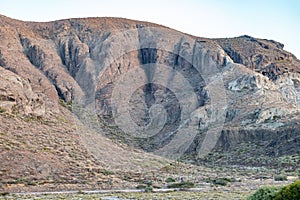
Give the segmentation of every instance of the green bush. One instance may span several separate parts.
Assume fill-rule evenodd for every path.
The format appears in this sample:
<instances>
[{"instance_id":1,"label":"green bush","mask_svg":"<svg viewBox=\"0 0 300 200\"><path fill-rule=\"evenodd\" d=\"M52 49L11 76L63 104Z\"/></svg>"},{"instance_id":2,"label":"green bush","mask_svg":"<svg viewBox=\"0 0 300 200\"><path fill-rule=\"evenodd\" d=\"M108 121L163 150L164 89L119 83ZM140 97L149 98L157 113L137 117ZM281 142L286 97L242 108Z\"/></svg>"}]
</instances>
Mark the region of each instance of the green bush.
<instances>
[{"instance_id":1,"label":"green bush","mask_svg":"<svg viewBox=\"0 0 300 200\"><path fill-rule=\"evenodd\" d=\"M228 182L229 181L227 181L223 179L216 179L211 182L215 185L217 185L226 186Z\"/></svg>"},{"instance_id":2,"label":"green bush","mask_svg":"<svg viewBox=\"0 0 300 200\"><path fill-rule=\"evenodd\" d=\"M211 183L215 184L213 185L218 185L225 186L229 183L227 182L233 182L237 181L233 178L218 178L211 181Z\"/></svg>"},{"instance_id":3,"label":"green bush","mask_svg":"<svg viewBox=\"0 0 300 200\"><path fill-rule=\"evenodd\" d=\"M275 181L286 181L287 180L287 176L285 175L275 175L274 178Z\"/></svg>"},{"instance_id":4,"label":"green bush","mask_svg":"<svg viewBox=\"0 0 300 200\"><path fill-rule=\"evenodd\" d=\"M101 173L104 175L113 175L116 174L112 171L107 170L105 169L101 169L100 172Z\"/></svg>"},{"instance_id":5,"label":"green bush","mask_svg":"<svg viewBox=\"0 0 300 200\"><path fill-rule=\"evenodd\" d=\"M228 182L235 182L238 181L234 178L220 178Z\"/></svg>"},{"instance_id":6,"label":"green bush","mask_svg":"<svg viewBox=\"0 0 300 200\"><path fill-rule=\"evenodd\" d=\"M148 186L147 185L141 184L139 185L138 186L137 184L136 189L144 189Z\"/></svg>"},{"instance_id":7,"label":"green bush","mask_svg":"<svg viewBox=\"0 0 300 200\"><path fill-rule=\"evenodd\" d=\"M165 182L168 183L175 182L175 179L170 177L166 179Z\"/></svg>"},{"instance_id":8,"label":"green bush","mask_svg":"<svg viewBox=\"0 0 300 200\"><path fill-rule=\"evenodd\" d=\"M275 198L273 199L276 200L300 200L300 180L297 181L284 187L277 193Z\"/></svg>"},{"instance_id":9,"label":"green bush","mask_svg":"<svg viewBox=\"0 0 300 200\"><path fill-rule=\"evenodd\" d=\"M153 192L153 190L154 186L150 185L141 184L137 186L136 189L144 189L145 192Z\"/></svg>"},{"instance_id":10,"label":"green bush","mask_svg":"<svg viewBox=\"0 0 300 200\"><path fill-rule=\"evenodd\" d=\"M153 192L153 187L151 186L147 186L144 191L150 193L148 192Z\"/></svg>"},{"instance_id":11,"label":"green bush","mask_svg":"<svg viewBox=\"0 0 300 200\"><path fill-rule=\"evenodd\" d=\"M0 106L0 113L4 113L6 110Z\"/></svg>"},{"instance_id":12,"label":"green bush","mask_svg":"<svg viewBox=\"0 0 300 200\"><path fill-rule=\"evenodd\" d=\"M9 192L0 192L0 196L5 196L9 195Z\"/></svg>"},{"instance_id":13,"label":"green bush","mask_svg":"<svg viewBox=\"0 0 300 200\"><path fill-rule=\"evenodd\" d=\"M281 190L281 187L269 186L264 186L260 188L257 191L249 197L248 198L247 200L273 200L278 192Z\"/></svg>"},{"instance_id":14,"label":"green bush","mask_svg":"<svg viewBox=\"0 0 300 200\"><path fill-rule=\"evenodd\" d=\"M169 188L193 188L194 187L194 183L188 181L186 182L174 183L167 186Z\"/></svg>"}]
</instances>

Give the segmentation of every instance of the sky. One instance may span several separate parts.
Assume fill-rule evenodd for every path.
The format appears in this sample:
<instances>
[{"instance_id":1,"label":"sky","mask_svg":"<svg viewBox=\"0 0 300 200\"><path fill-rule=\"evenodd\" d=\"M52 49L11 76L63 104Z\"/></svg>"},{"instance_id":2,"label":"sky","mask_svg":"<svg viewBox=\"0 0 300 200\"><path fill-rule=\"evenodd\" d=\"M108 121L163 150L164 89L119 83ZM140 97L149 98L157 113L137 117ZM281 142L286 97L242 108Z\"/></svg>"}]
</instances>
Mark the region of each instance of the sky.
<instances>
[{"instance_id":1,"label":"sky","mask_svg":"<svg viewBox=\"0 0 300 200\"><path fill-rule=\"evenodd\" d=\"M142 0L43 0L0 0L0 14L16 19L27 21L51 21L60 19L84 17L119 17L152 22L164 25L186 33L198 36L212 38L236 37L242 35L248 35L259 38L272 39L280 42L285 45L284 49L291 52L300 58L300 0L150 0L146 1Z\"/></svg>"}]
</instances>

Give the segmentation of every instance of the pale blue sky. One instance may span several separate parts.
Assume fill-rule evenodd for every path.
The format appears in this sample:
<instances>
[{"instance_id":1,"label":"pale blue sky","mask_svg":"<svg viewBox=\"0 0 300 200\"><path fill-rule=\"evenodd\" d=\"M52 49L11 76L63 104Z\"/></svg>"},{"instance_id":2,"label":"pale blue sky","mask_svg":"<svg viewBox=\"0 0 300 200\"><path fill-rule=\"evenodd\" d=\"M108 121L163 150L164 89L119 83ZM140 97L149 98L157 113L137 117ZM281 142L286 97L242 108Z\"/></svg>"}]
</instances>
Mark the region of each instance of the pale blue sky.
<instances>
[{"instance_id":1,"label":"pale blue sky","mask_svg":"<svg viewBox=\"0 0 300 200\"><path fill-rule=\"evenodd\" d=\"M164 25L193 35L212 38L219 37L231 37L243 35L245 34L260 38L274 39L285 44L285 49L293 53L300 59L300 0L200 0L150 0L146 1L140 0L50 0L0 0L0 13L9 17L29 21L49 21L66 18L83 17L101 17L106 16L127 18L152 22Z\"/></svg>"}]
</instances>

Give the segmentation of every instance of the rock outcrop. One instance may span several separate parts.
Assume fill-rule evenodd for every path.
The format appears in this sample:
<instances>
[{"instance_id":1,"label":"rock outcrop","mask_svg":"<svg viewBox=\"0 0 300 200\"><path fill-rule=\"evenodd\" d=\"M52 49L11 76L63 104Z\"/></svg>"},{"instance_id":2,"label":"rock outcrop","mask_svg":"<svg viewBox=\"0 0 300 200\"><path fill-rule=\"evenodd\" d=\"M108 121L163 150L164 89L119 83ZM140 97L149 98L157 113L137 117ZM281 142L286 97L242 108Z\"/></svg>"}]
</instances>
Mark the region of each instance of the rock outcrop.
<instances>
[{"instance_id":1,"label":"rock outcrop","mask_svg":"<svg viewBox=\"0 0 300 200\"><path fill-rule=\"evenodd\" d=\"M33 92L30 84L15 74L1 67L0 70L0 83L1 87L0 94L0 106L1 112L14 112L21 113L27 115L43 116L45 113L45 105L43 101L43 96L39 96L39 94Z\"/></svg>"}]
</instances>

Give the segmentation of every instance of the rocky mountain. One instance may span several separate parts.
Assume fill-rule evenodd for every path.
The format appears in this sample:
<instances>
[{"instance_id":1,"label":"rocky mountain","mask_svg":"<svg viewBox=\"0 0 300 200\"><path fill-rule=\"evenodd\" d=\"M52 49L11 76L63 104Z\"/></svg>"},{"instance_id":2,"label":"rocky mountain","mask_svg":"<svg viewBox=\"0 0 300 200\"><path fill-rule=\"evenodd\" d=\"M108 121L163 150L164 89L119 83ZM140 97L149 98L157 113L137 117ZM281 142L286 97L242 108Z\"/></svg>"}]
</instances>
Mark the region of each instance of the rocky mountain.
<instances>
[{"instance_id":1,"label":"rocky mountain","mask_svg":"<svg viewBox=\"0 0 300 200\"><path fill-rule=\"evenodd\" d=\"M285 165L293 169L299 167L300 139L299 135L300 73L300 61L292 54L282 49L284 45L276 41L254 38L246 35L234 38L213 39L191 36L166 27L150 23L116 18L102 18L70 19L44 23L18 21L4 16L0 16L0 112L1 170L0 179L8 181L17 180L26 172L26 177L42 180L70 180L77 173L89 180L89 170L101 177L101 169L108 165L133 167L128 161L136 160L134 167L138 166L145 167L140 158L145 156L161 167L163 158L145 153L141 150L172 159L177 159L199 165L208 163L248 165L253 166L277 166L282 159L289 158ZM113 181L121 181L119 175ZM74 144L70 149L67 144Z\"/></svg>"}]
</instances>

